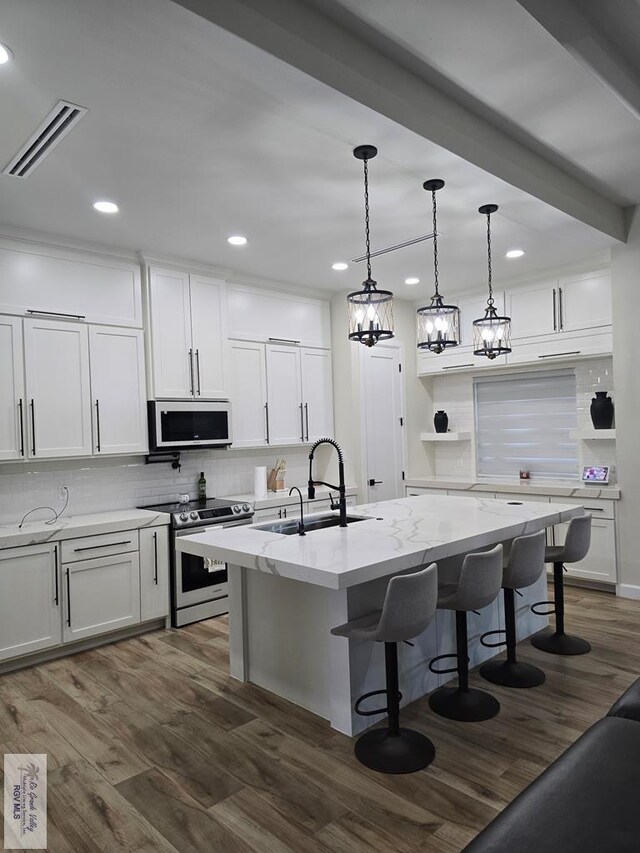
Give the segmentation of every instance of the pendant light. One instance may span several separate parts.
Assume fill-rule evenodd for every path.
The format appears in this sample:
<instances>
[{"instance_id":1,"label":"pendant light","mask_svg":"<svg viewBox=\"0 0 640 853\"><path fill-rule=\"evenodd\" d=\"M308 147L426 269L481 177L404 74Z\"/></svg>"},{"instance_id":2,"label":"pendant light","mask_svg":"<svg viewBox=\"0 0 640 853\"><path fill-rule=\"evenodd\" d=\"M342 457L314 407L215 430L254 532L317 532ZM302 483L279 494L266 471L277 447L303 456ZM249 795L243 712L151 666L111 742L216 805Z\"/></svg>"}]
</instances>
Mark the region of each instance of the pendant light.
<instances>
[{"instance_id":1,"label":"pendant light","mask_svg":"<svg viewBox=\"0 0 640 853\"><path fill-rule=\"evenodd\" d=\"M442 353L444 349L458 345L460 341L460 313L458 307L444 304L438 288L438 258L436 192L444 187L445 183L442 179L430 179L423 184L424 189L431 192L432 198L434 276L435 292L431 299L430 305L417 309L417 349L427 349L437 354Z\"/></svg>"},{"instance_id":2,"label":"pendant light","mask_svg":"<svg viewBox=\"0 0 640 853\"><path fill-rule=\"evenodd\" d=\"M488 299L484 317L473 321L473 335L474 355L483 355L490 359L494 359L499 355L511 353L511 319L506 316L499 316L494 305L492 285L491 241L490 215L498 210L498 205L492 204L487 204L480 207L478 212L487 217L488 279Z\"/></svg>"},{"instance_id":3,"label":"pendant light","mask_svg":"<svg viewBox=\"0 0 640 853\"><path fill-rule=\"evenodd\" d=\"M393 311L393 295L391 291L377 289L377 283L371 277L370 242L368 175L368 161L377 155L377 148L371 145L361 145L354 149L353 154L355 158L363 161L364 177L365 220L367 278L363 283L363 289L347 295L349 339L358 341L369 347L374 346L378 341L394 338Z\"/></svg>"}]
</instances>

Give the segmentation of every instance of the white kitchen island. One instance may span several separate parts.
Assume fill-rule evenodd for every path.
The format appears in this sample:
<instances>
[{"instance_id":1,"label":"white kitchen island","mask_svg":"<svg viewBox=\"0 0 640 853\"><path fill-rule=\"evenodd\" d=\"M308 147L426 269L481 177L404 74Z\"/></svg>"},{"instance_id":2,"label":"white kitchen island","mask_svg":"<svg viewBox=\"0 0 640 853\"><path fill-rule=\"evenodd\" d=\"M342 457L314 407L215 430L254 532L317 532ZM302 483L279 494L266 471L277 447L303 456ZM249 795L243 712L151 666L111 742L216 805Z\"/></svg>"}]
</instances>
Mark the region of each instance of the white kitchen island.
<instances>
[{"instance_id":1,"label":"white kitchen island","mask_svg":"<svg viewBox=\"0 0 640 853\"><path fill-rule=\"evenodd\" d=\"M580 506L469 497L425 495L348 508L350 516L365 516L367 520L350 523L347 528L332 527L308 532L306 536L280 534L259 529L262 525L243 526L179 537L176 548L181 551L227 562L229 569L230 621L230 673L237 678L257 684L328 719L334 728L351 736L379 719L354 715L353 708L360 694L384 687L384 656L382 644L358 643L329 634L332 627L381 608L389 576L437 561L440 583L456 579L464 554L566 521L584 511ZM454 613L439 610L430 627L412 645L399 646L400 682L404 705L420 697L453 676L432 675L426 666L431 658L455 650ZM469 613L469 652L471 667L501 651L480 646L479 635L502 626L502 596L478 616ZM519 640L546 626L548 620L529 613L529 603L547 598L545 575L518 600L517 621Z\"/></svg>"}]
</instances>

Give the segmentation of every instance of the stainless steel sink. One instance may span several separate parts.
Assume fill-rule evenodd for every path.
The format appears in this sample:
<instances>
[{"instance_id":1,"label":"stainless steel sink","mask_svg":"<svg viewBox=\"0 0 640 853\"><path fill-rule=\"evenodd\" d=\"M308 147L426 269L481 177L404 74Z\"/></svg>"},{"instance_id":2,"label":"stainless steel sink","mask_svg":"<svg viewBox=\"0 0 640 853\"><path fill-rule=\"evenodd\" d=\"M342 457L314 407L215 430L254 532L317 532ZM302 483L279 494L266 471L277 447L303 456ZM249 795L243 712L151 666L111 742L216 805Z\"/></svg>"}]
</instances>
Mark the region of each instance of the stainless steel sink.
<instances>
[{"instance_id":1,"label":"stainless steel sink","mask_svg":"<svg viewBox=\"0 0 640 853\"><path fill-rule=\"evenodd\" d=\"M298 533L298 527L300 519L290 519L277 521L255 526L250 529L262 530L285 535L292 535ZM327 515L315 516L310 518L304 522L304 528L306 533L331 527L339 526L339 514L325 514ZM369 518L359 516L347 515L347 524L365 520L369 520Z\"/></svg>"}]
</instances>

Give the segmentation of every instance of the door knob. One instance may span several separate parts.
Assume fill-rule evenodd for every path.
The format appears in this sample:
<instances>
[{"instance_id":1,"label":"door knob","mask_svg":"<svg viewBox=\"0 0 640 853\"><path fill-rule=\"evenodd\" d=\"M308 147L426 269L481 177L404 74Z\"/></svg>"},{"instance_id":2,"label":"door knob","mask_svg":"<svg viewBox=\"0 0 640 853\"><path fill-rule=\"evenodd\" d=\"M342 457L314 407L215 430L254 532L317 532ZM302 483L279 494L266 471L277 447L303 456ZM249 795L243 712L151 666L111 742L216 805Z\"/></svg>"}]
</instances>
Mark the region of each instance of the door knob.
<instances>
[{"instance_id":1,"label":"door knob","mask_svg":"<svg viewBox=\"0 0 640 853\"><path fill-rule=\"evenodd\" d=\"M382 484L384 482L382 481L378 481L374 479L369 479L368 484L369 486L373 486L378 484Z\"/></svg>"}]
</instances>

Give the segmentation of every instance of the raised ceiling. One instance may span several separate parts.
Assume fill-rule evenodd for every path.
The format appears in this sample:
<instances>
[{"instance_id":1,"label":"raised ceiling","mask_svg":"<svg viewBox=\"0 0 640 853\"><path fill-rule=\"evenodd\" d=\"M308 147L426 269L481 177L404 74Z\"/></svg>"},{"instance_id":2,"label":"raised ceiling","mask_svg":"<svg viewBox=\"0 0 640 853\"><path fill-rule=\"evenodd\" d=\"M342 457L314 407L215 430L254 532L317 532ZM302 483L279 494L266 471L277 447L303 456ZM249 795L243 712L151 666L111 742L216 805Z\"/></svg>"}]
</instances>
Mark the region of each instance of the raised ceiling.
<instances>
[{"instance_id":1,"label":"raised ceiling","mask_svg":"<svg viewBox=\"0 0 640 853\"><path fill-rule=\"evenodd\" d=\"M443 177L448 184L439 197L442 287L456 293L475 286L484 279L484 223L476 211L480 204L494 200L501 207L493 222L496 276L498 280L593 256L614 244L614 239L364 104L170 0L3 0L0 39L14 50L15 60L0 70L0 169L61 97L88 108L90 113L26 180L0 175L0 223L94 243L192 259L295 286L330 289L358 286L364 275L361 263L340 274L331 270L332 263L362 254L362 173L350 150L363 142L377 144L381 154L371 165L372 235L374 250L430 231L428 200L420 184L428 177ZM413 1L346 0L341 4L436 70L550 150L550 160L614 207L635 202L640 195L640 173L633 156L640 141L640 124L522 7L506 0ZM374 278L407 298L429 291L430 245L424 243L374 261ZM114 199L121 207L118 216L102 217L90 208L96 198ZM245 233L250 243L240 250L227 246L227 235ZM518 262L504 260L504 251L517 245L528 253ZM423 282L411 291L401 283L414 274Z\"/></svg>"}]
</instances>

